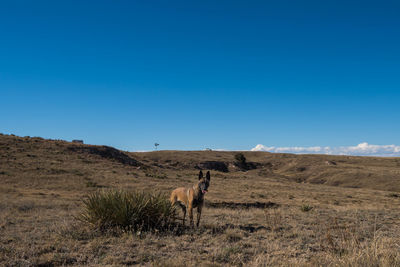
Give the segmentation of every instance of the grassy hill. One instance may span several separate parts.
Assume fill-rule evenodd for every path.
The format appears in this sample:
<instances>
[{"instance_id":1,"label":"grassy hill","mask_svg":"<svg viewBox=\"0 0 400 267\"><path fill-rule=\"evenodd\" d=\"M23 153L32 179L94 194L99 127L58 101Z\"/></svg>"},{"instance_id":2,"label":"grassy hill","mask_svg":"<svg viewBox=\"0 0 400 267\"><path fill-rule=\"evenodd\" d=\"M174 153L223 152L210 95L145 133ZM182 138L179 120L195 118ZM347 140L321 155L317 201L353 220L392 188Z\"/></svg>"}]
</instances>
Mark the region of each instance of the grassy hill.
<instances>
[{"instance_id":1,"label":"grassy hill","mask_svg":"<svg viewBox=\"0 0 400 267\"><path fill-rule=\"evenodd\" d=\"M256 163L257 168L246 172L246 175L305 183L320 184L358 188L364 188L395 191L400 191L400 158L363 157L347 156L311 155L282 154L263 152L230 152L208 151L156 151L158 152L138 153L128 153L141 161L151 166L164 168L170 170L189 170L203 162L210 161L222 162L227 165L230 174L235 175L243 175L240 169L235 167L235 154L240 153L244 154L248 162Z\"/></svg>"},{"instance_id":2,"label":"grassy hill","mask_svg":"<svg viewBox=\"0 0 400 267\"><path fill-rule=\"evenodd\" d=\"M250 164L254 162L255 168L245 172L246 176L261 178L272 178L277 180L358 188L364 188L393 191L400 191L400 158L363 157L347 156L309 155L282 154L263 152L232 152L210 151L165 151L143 152L123 152L110 147L76 144L59 140L47 140L40 138L20 137L4 135L0 135L0 154L2 158L0 175L7 179L19 175L19 182L26 180L31 181L32 177L43 179L55 178L54 182L58 181L57 177L72 180L79 180L83 177L87 180L101 178L98 176L116 176L120 177L118 170L128 170L135 171L141 166L149 173L162 173L167 177L181 171L194 171L202 167L209 167L218 170L219 166L226 166L227 171L226 175L236 176L244 174L243 170L235 165L235 157L236 153L242 153ZM107 165L109 169L108 173L105 169Z\"/></svg>"},{"instance_id":3,"label":"grassy hill","mask_svg":"<svg viewBox=\"0 0 400 267\"><path fill-rule=\"evenodd\" d=\"M89 265L93 266L118 265L180 266L185 265L250 265L254 266L277 265L335 265L374 266L400 264L400 231L398 222L400 217L400 158L386 158L315 155L274 154L265 152L241 152L247 160L245 165L238 163L234 156L239 152L194 151L123 152L110 147L85 145L58 140L0 135L0 265L21 266ZM168 192L179 186L191 186L196 182L199 169L211 169L211 185L206 197L206 206L203 212L201 227L195 230L187 229L179 235L149 233L138 236L131 233L105 235L91 231L74 218L82 210L82 201L88 193L107 189L146 190Z\"/></svg>"}]
</instances>

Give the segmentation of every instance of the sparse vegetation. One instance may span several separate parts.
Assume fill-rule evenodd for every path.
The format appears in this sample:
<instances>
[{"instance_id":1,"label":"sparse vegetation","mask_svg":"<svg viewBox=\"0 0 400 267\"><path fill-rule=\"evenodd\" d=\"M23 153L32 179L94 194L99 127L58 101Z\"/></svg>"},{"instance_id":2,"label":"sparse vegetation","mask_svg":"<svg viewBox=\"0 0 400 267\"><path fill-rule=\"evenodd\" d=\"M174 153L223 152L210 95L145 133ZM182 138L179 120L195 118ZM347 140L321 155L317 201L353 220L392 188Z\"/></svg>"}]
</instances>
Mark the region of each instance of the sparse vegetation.
<instances>
[{"instance_id":1,"label":"sparse vegetation","mask_svg":"<svg viewBox=\"0 0 400 267\"><path fill-rule=\"evenodd\" d=\"M282 213L280 209L264 209L265 217L265 223L268 228L274 231L277 230L279 230L283 228L284 220Z\"/></svg>"},{"instance_id":2,"label":"sparse vegetation","mask_svg":"<svg viewBox=\"0 0 400 267\"><path fill-rule=\"evenodd\" d=\"M153 171L146 170L148 171L145 171L145 175L146 177L150 177L160 179L167 179L168 177L165 173Z\"/></svg>"},{"instance_id":3,"label":"sparse vegetation","mask_svg":"<svg viewBox=\"0 0 400 267\"><path fill-rule=\"evenodd\" d=\"M98 183L91 180L88 180L86 183L86 187L99 188L104 187L98 184Z\"/></svg>"},{"instance_id":4,"label":"sparse vegetation","mask_svg":"<svg viewBox=\"0 0 400 267\"><path fill-rule=\"evenodd\" d=\"M258 163L257 168L249 170L245 173L233 166L236 152L207 151L162 151L143 153L124 152L127 161L119 160L121 153L97 154L98 149L83 149L76 151L67 148L73 144L64 141L26 138L6 135L0 135L0 210L0 266L58 266L62 265L95 266L284 266L400 266L400 227L398 223L400 219L400 175L398 171L398 159L385 158L274 154L259 152L243 152L247 163ZM139 226L136 231L130 224L76 220L86 207L82 200L84 196L105 192L160 192L165 195L178 186L191 186L197 179L198 171L193 166L206 161L218 161L226 163L229 172L212 171L211 189L207 193L199 230L179 225L171 232L162 233L156 228L146 232ZM314 208L308 212L302 212L302 204ZM325 161L336 161L337 165L327 165ZM297 167L306 167L306 171L297 171ZM109 189L97 191L99 185ZM117 215L105 212L109 218ZM129 158L134 159L138 163L133 165ZM104 151L115 151L105 147Z\"/></svg>"},{"instance_id":5,"label":"sparse vegetation","mask_svg":"<svg viewBox=\"0 0 400 267\"><path fill-rule=\"evenodd\" d=\"M240 241L242 238L241 232L238 231L234 229L228 229L228 231L227 229L225 233L226 235L227 241L232 242L232 243Z\"/></svg>"}]
</instances>

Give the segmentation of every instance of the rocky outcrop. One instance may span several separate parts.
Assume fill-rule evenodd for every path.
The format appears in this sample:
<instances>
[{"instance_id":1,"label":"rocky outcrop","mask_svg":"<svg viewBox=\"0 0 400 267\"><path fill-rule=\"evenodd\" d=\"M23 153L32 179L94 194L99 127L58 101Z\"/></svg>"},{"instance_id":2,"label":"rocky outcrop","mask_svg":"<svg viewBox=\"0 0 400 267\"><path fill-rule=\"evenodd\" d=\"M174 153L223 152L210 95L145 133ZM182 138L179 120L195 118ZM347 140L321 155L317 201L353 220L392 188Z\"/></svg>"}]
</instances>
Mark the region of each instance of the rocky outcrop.
<instances>
[{"instance_id":1,"label":"rocky outcrop","mask_svg":"<svg viewBox=\"0 0 400 267\"><path fill-rule=\"evenodd\" d=\"M259 164L252 162L234 162L234 166L240 170L242 171L246 171L250 170L257 169L257 165L259 165Z\"/></svg>"},{"instance_id":2,"label":"rocky outcrop","mask_svg":"<svg viewBox=\"0 0 400 267\"><path fill-rule=\"evenodd\" d=\"M209 170L213 170L223 172L228 172L228 166L225 162L217 161L205 161L197 164L195 167L197 169L204 170L202 169Z\"/></svg>"}]
</instances>

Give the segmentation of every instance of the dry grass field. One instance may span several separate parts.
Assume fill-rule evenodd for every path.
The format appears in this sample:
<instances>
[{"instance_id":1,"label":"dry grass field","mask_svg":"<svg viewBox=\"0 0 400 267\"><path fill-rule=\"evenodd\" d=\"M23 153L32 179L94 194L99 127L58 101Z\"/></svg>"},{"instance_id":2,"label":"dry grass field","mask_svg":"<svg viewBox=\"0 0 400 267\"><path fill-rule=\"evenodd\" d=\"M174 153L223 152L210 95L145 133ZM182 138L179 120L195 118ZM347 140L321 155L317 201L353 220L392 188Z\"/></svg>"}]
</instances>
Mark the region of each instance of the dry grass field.
<instances>
[{"instance_id":1,"label":"dry grass field","mask_svg":"<svg viewBox=\"0 0 400 267\"><path fill-rule=\"evenodd\" d=\"M82 145L58 140L0 135L0 266L58 266L62 265L117 266L135 265L150 266L400 266L400 159L339 156L275 154L264 152L243 152L248 165L244 166L234 162L237 152L195 151L163 151L143 153L122 152L108 147ZM82 211L83 201L88 194L97 190L117 189L158 191L167 193L178 186L191 186L197 181L198 168L211 169L211 183L199 229L182 228L178 231L162 232L97 232L75 218Z\"/></svg>"}]
</instances>

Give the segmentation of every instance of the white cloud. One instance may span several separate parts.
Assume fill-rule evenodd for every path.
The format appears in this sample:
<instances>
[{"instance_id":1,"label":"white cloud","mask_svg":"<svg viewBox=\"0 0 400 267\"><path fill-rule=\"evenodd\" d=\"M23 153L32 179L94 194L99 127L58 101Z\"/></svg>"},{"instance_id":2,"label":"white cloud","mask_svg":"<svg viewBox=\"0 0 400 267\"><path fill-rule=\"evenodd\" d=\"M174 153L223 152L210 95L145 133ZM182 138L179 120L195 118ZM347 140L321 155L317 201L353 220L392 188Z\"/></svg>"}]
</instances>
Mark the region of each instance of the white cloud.
<instances>
[{"instance_id":1,"label":"white cloud","mask_svg":"<svg viewBox=\"0 0 400 267\"><path fill-rule=\"evenodd\" d=\"M273 146L269 147L259 144L255 147L250 150L252 151L265 151L277 153L285 153L308 154L321 154L344 155L371 156L400 157L400 146L392 145L374 145L364 142L354 146L327 147L314 146L316 147L275 147Z\"/></svg>"}]
</instances>

